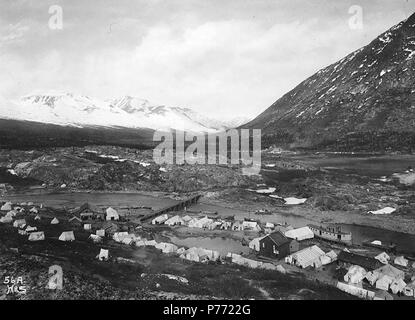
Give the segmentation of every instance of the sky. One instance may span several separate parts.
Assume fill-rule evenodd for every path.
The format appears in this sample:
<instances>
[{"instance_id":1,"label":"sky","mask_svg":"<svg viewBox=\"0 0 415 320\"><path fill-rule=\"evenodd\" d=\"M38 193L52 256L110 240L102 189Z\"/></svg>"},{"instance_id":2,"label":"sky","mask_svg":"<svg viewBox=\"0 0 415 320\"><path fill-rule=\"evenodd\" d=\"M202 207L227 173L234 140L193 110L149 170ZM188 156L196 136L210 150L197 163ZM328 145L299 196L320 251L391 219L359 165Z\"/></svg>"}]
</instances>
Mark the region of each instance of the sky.
<instances>
[{"instance_id":1,"label":"sky","mask_svg":"<svg viewBox=\"0 0 415 320\"><path fill-rule=\"evenodd\" d=\"M179 107L188 107L205 115L220 119L230 119L236 117L254 117L299 83L319 70L372 41L375 37L415 12L415 0L242 0L60 0L0 0L0 96L10 99L35 92L64 91L105 99L110 99L128 95L150 100L156 104ZM56 20L56 6L62 8L62 20Z\"/></svg>"}]
</instances>

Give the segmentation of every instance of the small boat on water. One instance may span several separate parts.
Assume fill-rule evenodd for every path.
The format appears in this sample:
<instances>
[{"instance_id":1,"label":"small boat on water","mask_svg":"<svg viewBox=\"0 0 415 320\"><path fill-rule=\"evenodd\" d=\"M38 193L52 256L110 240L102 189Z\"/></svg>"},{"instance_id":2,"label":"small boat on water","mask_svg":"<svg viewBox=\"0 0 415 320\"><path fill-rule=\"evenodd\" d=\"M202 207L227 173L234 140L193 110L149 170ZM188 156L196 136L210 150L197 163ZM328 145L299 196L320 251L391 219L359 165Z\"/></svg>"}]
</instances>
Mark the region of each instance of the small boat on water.
<instances>
[{"instance_id":1,"label":"small boat on water","mask_svg":"<svg viewBox=\"0 0 415 320\"><path fill-rule=\"evenodd\" d=\"M315 237L329 241L350 245L352 244L352 234L350 233L344 232L341 230L341 226L337 225L322 227L324 226L320 226L309 224L308 226L314 234Z\"/></svg>"}]
</instances>

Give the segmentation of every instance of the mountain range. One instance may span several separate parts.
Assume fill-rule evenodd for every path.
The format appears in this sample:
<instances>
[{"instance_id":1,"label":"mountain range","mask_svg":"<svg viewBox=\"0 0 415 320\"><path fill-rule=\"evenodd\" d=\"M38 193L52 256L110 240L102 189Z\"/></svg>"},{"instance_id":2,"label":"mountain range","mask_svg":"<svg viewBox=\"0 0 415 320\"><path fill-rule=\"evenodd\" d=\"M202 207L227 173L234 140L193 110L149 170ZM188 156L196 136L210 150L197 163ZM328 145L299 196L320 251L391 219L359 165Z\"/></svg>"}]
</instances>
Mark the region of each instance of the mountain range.
<instances>
[{"instance_id":1,"label":"mountain range","mask_svg":"<svg viewBox=\"0 0 415 320\"><path fill-rule=\"evenodd\" d=\"M263 145L280 145L280 146L350 151L355 150L394 150L415 151L415 103L414 99L415 87L415 14L385 32L365 46L353 52L337 62L317 72L280 98L261 114L243 127L262 129Z\"/></svg>"},{"instance_id":2,"label":"mountain range","mask_svg":"<svg viewBox=\"0 0 415 320\"><path fill-rule=\"evenodd\" d=\"M162 130L167 131L172 129L190 132L215 132L240 125L248 119L237 119L230 121L221 121L206 117L188 108L170 107L150 103L148 100L127 96L118 99L102 101L95 98L64 92L50 92L28 95L14 101L9 101L0 98L0 118L34 122L64 126L83 128L92 126L97 127Z\"/></svg>"}]
</instances>

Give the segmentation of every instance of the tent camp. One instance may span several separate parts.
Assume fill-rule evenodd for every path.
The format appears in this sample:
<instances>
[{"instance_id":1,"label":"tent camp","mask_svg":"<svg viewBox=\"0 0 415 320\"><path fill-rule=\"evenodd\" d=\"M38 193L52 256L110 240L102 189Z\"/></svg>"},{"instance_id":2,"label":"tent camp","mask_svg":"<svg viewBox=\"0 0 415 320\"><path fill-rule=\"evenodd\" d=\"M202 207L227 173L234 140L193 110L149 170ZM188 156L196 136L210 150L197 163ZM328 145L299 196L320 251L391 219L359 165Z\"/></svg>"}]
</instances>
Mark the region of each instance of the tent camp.
<instances>
[{"instance_id":1,"label":"tent camp","mask_svg":"<svg viewBox=\"0 0 415 320\"><path fill-rule=\"evenodd\" d=\"M347 283L356 284L361 282L365 277L366 273L367 273L365 269L359 266L354 265L350 267L347 273L344 277L344 281Z\"/></svg>"},{"instance_id":2,"label":"tent camp","mask_svg":"<svg viewBox=\"0 0 415 320\"><path fill-rule=\"evenodd\" d=\"M399 256L394 259L394 264L399 265L405 267L407 267L409 262L407 259L402 256Z\"/></svg>"},{"instance_id":3,"label":"tent camp","mask_svg":"<svg viewBox=\"0 0 415 320\"><path fill-rule=\"evenodd\" d=\"M64 233L63 231L59 237L59 240L62 241L73 241L75 240L74 233L73 231L65 231Z\"/></svg>"},{"instance_id":4,"label":"tent camp","mask_svg":"<svg viewBox=\"0 0 415 320\"><path fill-rule=\"evenodd\" d=\"M107 221L112 220L119 220L119 216L118 212L114 209L110 207L106 209L106 219Z\"/></svg>"},{"instance_id":5,"label":"tent camp","mask_svg":"<svg viewBox=\"0 0 415 320\"><path fill-rule=\"evenodd\" d=\"M382 263L384 264L388 264L390 259L391 259L389 255L385 252L383 252L381 253L374 258L376 259Z\"/></svg>"},{"instance_id":6,"label":"tent camp","mask_svg":"<svg viewBox=\"0 0 415 320\"><path fill-rule=\"evenodd\" d=\"M30 234L28 238L29 241L38 241L45 240L45 236L43 231L39 231L41 232L36 232L30 233Z\"/></svg>"},{"instance_id":7,"label":"tent camp","mask_svg":"<svg viewBox=\"0 0 415 320\"><path fill-rule=\"evenodd\" d=\"M13 224L13 227L18 228L23 228L26 224L26 220L24 219L17 219L19 220L15 220Z\"/></svg>"},{"instance_id":8,"label":"tent camp","mask_svg":"<svg viewBox=\"0 0 415 320\"><path fill-rule=\"evenodd\" d=\"M318 246L314 245L314 246L303 249L295 253L290 255L285 258L285 262L291 264L295 265L302 268L306 268L310 266L314 266L317 264L321 264L320 260L320 256L321 256L325 255L324 251L321 250Z\"/></svg>"},{"instance_id":9,"label":"tent camp","mask_svg":"<svg viewBox=\"0 0 415 320\"><path fill-rule=\"evenodd\" d=\"M406 286L407 286L405 282L401 279L396 279L390 284L390 288L391 290L394 294L403 293Z\"/></svg>"},{"instance_id":10,"label":"tent camp","mask_svg":"<svg viewBox=\"0 0 415 320\"><path fill-rule=\"evenodd\" d=\"M59 224L59 221L56 217L52 219L51 224Z\"/></svg>"},{"instance_id":11,"label":"tent camp","mask_svg":"<svg viewBox=\"0 0 415 320\"><path fill-rule=\"evenodd\" d=\"M157 217L153 219L151 223L154 225L159 224L161 224L168 220L169 218L167 214L163 214L163 215Z\"/></svg>"},{"instance_id":12,"label":"tent camp","mask_svg":"<svg viewBox=\"0 0 415 320\"><path fill-rule=\"evenodd\" d=\"M286 237L289 238L299 241L304 241L302 240L310 239L314 238L314 234L312 230L308 227L301 227L303 228L294 229L286 231L285 234Z\"/></svg>"},{"instance_id":13,"label":"tent camp","mask_svg":"<svg viewBox=\"0 0 415 320\"><path fill-rule=\"evenodd\" d=\"M1 206L0 210L3 211L8 211L12 210L12 204L11 202L7 202Z\"/></svg>"},{"instance_id":14,"label":"tent camp","mask_svg":"<svg viewBox=\"0 0 415 320\"><path fill-rule=\"evenodd\" d=\"M98 259L101 261L107 261L109 257L109 253L108 249L100 249L100 254L99 252Z\"/></svg>"}]
</instances>

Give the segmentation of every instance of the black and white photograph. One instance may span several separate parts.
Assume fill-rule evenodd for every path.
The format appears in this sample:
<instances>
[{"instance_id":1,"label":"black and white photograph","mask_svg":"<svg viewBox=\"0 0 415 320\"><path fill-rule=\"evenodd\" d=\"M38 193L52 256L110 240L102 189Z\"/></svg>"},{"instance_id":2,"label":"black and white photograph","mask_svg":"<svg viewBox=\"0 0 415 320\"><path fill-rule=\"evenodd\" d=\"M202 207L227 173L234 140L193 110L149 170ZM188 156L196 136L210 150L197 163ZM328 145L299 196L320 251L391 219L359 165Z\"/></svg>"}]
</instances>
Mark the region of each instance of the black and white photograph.
<instances>
[{"instance_id":1,"label":"black and white photograph","mask_svg":"<svg viewBox=\"0 0 415 320\"><path fill-rule=\"evenodd\" d=\"M17 305L15 300L133 300L136 304L155 299L154 317L248 316L258 319L256 301L277 311L279 302L298 300L415 300L415 0L26 0L0 0L0 300Z\"/></svg>"}]
</instances>

